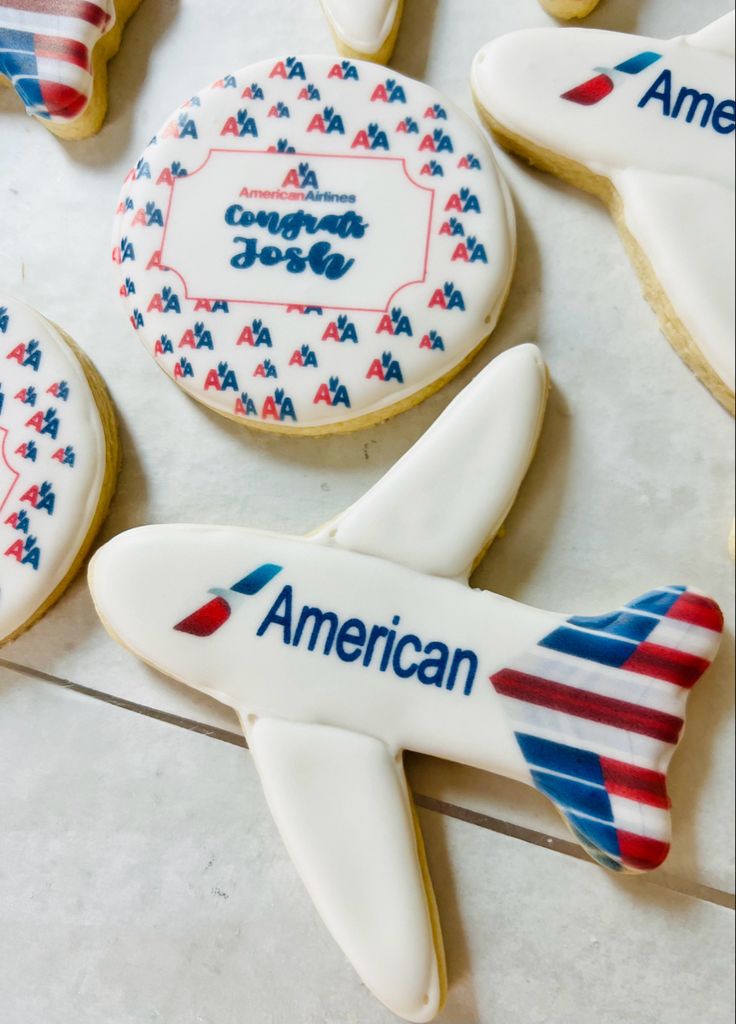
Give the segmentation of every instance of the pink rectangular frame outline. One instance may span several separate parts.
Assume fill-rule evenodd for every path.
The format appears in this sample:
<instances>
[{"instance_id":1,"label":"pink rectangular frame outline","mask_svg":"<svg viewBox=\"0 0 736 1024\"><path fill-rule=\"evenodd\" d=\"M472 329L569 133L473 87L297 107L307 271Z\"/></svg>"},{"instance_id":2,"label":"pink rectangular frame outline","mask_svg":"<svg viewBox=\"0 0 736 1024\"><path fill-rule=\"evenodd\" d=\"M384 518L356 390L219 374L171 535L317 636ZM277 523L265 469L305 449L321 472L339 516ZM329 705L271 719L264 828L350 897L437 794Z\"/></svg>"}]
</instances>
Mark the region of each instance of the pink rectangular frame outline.
<instances>
[{"instance_id":1,"label":"pink rectangular frame outline","mask_svg":"<svg viewBox=\"0 0 736 1024\"><path fill-rule=\"evenodd\" d=\"M399 163L408 181L415 187L430 194L430 200L422 277L402 284L392 292L383 308L320 305L316 308L358 313L386 313L400 291L414 284L421 284L426 281L431 240L431 230L434 214L435 190L415 181L407 170L405 158L395 157L374 157L355 154L332 154L298 151L286 154L271 150L228 149L214 147L209 150L205 159L194 171L188 173L185 177L190 178L201 171L208 163L213 153L226 153L256 155L269 155L329 159L366 160ZM190 301L224 301L231 303L262 306L288 307L305 304L282 302L270 302L254 299L229 298L224 296L197 296L189 294L187 282L181 273L174 267L160 262L157 269L175 274L181 282L184 292L184 298ZM171 184L159 254L162 261L166 240L166 232L176 184L179 178L174 178Z\"/></svg>"}]
</instances>

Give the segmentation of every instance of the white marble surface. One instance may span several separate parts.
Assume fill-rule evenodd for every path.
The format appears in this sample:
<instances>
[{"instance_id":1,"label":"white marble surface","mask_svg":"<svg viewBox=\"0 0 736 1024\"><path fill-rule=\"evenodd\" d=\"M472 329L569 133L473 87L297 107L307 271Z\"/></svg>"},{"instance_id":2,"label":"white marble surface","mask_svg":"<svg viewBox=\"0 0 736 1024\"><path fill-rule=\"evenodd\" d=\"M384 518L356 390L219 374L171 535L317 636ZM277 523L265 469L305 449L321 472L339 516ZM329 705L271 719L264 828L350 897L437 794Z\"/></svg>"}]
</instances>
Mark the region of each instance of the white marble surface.
<instances>
[{"instance_id":1,"label":"white marble surface","mask_svg":"<svg viewBox=\"0 0 736 1024\"><path fill-rule=\"evenodd\" d=\"M3 1024L245 1024L388 1024L395 1019L366 992L325 930L297 878L270 820L250 756L240 748L6 672L0 678L0 813L0 1002ZM617 880L594 866L432 813L420 814L444 929L450 984L447 1005L437 1024L693 1024L726 1024L734 1015L728 977L733 957L732 913L726 909L659 889L641 880Z\"/></svg>"},{"instance_id":2,"label":"white marble surface","mask_svg":"<svg viewBox=\"0 0 736 1024\"><path fill-rule=\"evenodd\" d=\"M110 116L99 137L64 145L22 115L8 90L0 93L0 290L12 291L64 326L90 353L111 387L123 430L124 462L117 497L102 537L145 522L227 522L305 533L353 501L410 446L479 367L506 346L537 339L550 366L554 385L538 455L505 530L475 575L473 583L539 606L590 614L611 608L658 583L686 582L713 594L727 611L727 630L721 655L691 699L688 733L671 771L676 841L663 878L733 893L733 569L725 549L733 505L733 422L688 372L661 336L606 212L595 201L501 155L519 216L519 264L507 309L490 344L458 380L414 410L376 429L337 439L303 440L259 437L196 406L156 369L129 329L116 297L108 256L112 214L121 181L152 133L183 97L227 70L279 52L332 50L331 38L316 0L281 0L276 18L271 0L144 0L110 69ZM257 792L240 821L222 806L233 774L250 772L247 754L224 745L65 696L64 733L52 732L58 691L29 684L28 704L0 695L0 726L20 751L36 749L34 772L56 779L63 841L55 839L54 804L28 774L26 808L16 790L9 803L26 819L12 835L14 871L46 867L53 877L34 896L18 893L12 905L19 921L28 915L28 936L0 968L0 982L16 993L17 975L28 972L28 997L47 1003L11 1003L17 1022L65 1020L63 999L74 1000L77 1021L196 1020L197 991L216 1001L200 1012L200 1020L231 1021L253 985L260 996L252 1021L317 1021L328 992L335 1022L381 1020L304 903L292 925L267 876L273 869L294 901L302 900ZM473 999L495 1022L573 1020L581 985L603 985L599 1021L695 1020L696 992L721 992L707 977L725 942L723 910L649 888L621 888L593 867L431 814L423 817L440 875L453 871L445 913L458 935L456 1007L447 1024L475 1021ZM55 609L0 657L140 704L235 731L229 712L147 669L110 640L97 620L82 575ZM466 75L476 47L497 33L550 22L535 0L408 0L394 66L424 79L473 112ZM414 756L409 771L417 791L551 836L566 834L544 799L514 783ZM587 25L665 35L693 30L728 10L730 0L604 0ZM254 830L264 843L246 847L258 870L259 892L233 902L208 898L192 852L210 831L229 846L227 885L246 885L235 849ZM153 728L156 745L173 731L169 788L157 798L156 764L140 761ZM44 901L55 906L43 957L32 957L42 926L28 911ZM612 965L622 988L638 992L637 1015L627 1017L603 971ZM189 749L201 747L218 761L213 777L187 769ZM85 922L85 873L92 879L101 917ZM105 722L118 731L110 749L83 740ZM263 965L269 957L289 963L273 1003L276 984ZM167 861L166 838L177 820L192 826L188 839L184 829ZM140 934L122 895L130 890L143 914ZM555 890L541 901L532 881L541 875ZM314 960L283 943L292 930L301 950L314 944ZM717 995L711 1019L725 1019L725 995ZM168 936L165 951L153 956L156 930ZM552 930L541 938L532 933L546 915ZM224 936L211 922L222 911L228 922ZM103 917L115 922L114 939L104 938ZM585 927L593 928L599 945L586 947ZM0 946L18 928L3 922ZM110 862L110 885L99 873L99 862ZM136 825L117 837L121 819Z\"/></svg>"}]
</instances>

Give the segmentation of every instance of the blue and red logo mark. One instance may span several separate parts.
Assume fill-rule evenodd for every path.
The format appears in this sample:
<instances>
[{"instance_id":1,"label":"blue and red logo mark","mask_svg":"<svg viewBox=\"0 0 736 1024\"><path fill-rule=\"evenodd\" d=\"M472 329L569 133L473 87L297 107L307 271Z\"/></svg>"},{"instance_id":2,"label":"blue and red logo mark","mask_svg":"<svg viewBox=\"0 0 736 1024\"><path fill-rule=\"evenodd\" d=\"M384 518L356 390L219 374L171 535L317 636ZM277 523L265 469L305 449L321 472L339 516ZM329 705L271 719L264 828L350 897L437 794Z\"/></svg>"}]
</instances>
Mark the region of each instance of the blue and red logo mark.
<instances>
[{"instance_id":1,"label":"blue and red logo mark","mask_svg":"<svg viewBox=\"0 0 736 1024\"><path fill-rule=\"evenodd\" d=\"M311 168L308 162L300 162L296 168L293 168L288 171L282 183L282 188L293 187L298 189L319 188L316 172Z\"/></svg>"},{"instance_id":2,"label":"blue and red logo mark","mask_svg":"<svg viewBox=\"0 0 736 1024\"><path fill-rule=\"evenodd\" d=\"M282 566L269 563L264 563L227 589L214 589L209 592L215 595L211 600L175 625L175 630L200 637L209 637L219 630L230 617L232 609L232 593L244 596L252 596L258 593L282 570Z\"/></svg>"},{"instance_id":3,"label":"blue and red logo mark","mask_svg":"<svg viewBox=\"0 0 736 1024\"><path fill-rule=\"evenodd\" d=\"M597 74L592 78L562 94L561 98L585 106L595 105L605 98L614 90L616 79L620 73L631 76L637 75L661 59L663 55L652 51L644 51L620 63L611 69L605 68L596 68Z\"/></svg>"}]
</instances>

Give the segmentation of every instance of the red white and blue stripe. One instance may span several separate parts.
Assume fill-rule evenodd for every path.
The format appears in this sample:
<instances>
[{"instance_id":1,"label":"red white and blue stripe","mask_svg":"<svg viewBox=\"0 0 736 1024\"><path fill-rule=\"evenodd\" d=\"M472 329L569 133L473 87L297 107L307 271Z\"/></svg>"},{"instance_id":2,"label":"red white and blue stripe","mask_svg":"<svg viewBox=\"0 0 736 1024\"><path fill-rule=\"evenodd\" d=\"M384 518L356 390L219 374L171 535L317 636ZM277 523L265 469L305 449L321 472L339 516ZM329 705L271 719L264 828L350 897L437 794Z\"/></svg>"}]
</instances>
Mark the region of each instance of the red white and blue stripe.
<instances>
[{"instance_id":1,"label":"red white and blue stripe","mask_svg":"<svg viewBox=\"0 0 736 1024\"><path fill-rule=\"evenodd\" d=\"M92 92L92 51L95 44L115 23L114 0L0 0L0 74L8 79L23 102L29 114L46 119L71 120L83 113Z\"/></svg>"},{"instance_id":2,"label":"red white and blue stripe","mask_svg":"<svg viewBox=\"0 0 736 1024\"><path fill-rule=\"evenodd\" d=\"M536 787L553 801L578 839L596 861L614 870L647 871L662 864L670 848L670 819L665 772L683 729L687 694L717 653L724 622L716 602L684 587L667 587L648 593L613 613L593 618L572 617L542 639L532 651L490 678L502 699Z\"/></svg>"}]
</instances>

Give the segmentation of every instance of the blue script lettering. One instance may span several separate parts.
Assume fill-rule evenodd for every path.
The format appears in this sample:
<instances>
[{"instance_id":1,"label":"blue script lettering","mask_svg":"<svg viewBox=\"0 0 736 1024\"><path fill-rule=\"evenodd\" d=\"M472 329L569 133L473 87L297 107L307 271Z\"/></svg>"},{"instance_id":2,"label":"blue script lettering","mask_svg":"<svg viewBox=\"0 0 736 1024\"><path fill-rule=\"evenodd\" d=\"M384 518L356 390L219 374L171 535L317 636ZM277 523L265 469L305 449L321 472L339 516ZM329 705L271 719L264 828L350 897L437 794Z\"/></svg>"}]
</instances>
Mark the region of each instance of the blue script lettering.
<instances>
[{"instance_id":1,"label":"blue script lettering","mask_svg":"<svg viewBox=\"0 0 736 1024\"><path fill-rule=\"evenodd\" d=\"M239 227L258 227L268 231L271 235L280 237L287 241L295 241L303 231L312 235L322 231L344 239L351 238L362 239L368 227L361 215L352 210L341 214L329 214L319 217L300 209L282 216L276 211L256 211L245 209L241 204L233 204L225 211L225 220L228 225Z\"/></svg>"},{"instance_id":2,"label":"blue script lettering","mask_svg":"<svg viewBox=\"0 0 736 1024\"><path fill-rule=\"evenodd\" d=\"M292 274L303 273L307 269L311 270L314 274L325 277L329 280L339 280L349 271L355 262L353 258L347 259L342 254L331 251L331 243L324 241L314 243L306 253L301 247L289 247L283 250L275 245L267 245L259 248L257 239L235 236L233 241L242 245L242 250L234 255L229 262L236 269L248 270L258 262L266 268L284 264L287 271Z\"/></svg>"}]
</instances>

